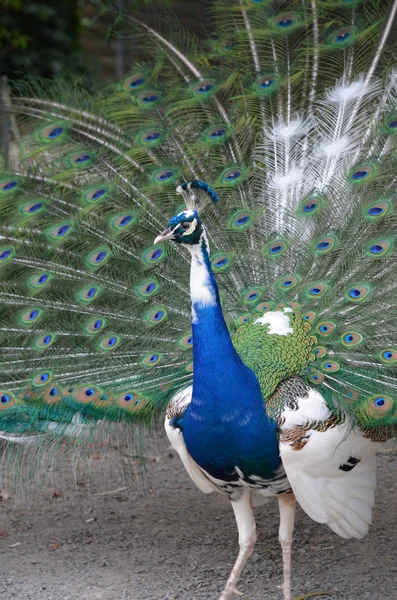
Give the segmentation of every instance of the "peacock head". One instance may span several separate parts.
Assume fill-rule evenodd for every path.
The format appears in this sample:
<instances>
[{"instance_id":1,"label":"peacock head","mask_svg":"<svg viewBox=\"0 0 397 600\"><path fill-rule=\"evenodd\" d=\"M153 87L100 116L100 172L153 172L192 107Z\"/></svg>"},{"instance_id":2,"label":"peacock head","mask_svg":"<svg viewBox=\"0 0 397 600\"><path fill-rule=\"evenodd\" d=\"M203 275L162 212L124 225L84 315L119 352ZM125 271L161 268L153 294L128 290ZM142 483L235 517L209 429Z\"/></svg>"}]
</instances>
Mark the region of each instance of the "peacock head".
<instances>
[{"instance_id":1,"label":"peacock head","mask_svg":"<svg viewBox=\"0 0 397 600\"><path fill-rule=\"evenodd\" d=\"M186 209L170 219L166 229L154 239L154 244L168 240L170 240L180 244L191 246L199 244L201 239L204 234L204 226L198 215L197 211L188 209Z\"/></svg>"}]
</instances>

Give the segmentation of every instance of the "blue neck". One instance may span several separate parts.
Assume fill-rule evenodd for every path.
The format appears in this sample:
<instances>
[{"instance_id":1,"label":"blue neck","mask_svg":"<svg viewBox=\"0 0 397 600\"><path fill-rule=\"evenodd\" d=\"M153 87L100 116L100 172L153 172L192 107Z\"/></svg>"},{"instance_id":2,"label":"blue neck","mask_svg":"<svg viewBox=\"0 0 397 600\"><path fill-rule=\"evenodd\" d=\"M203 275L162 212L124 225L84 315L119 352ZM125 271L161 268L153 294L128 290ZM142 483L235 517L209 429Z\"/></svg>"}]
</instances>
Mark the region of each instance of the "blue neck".
<instances>
[{"instance_id":1,"label":"blue neck","mask_svg":"<svg viewBox=\"0 0 397 600\"><path fill-rule=\"evenodd\" d=\"M278 448L274 422L267 416L259 384L254 374L242 361L233 346L221 308L218 287L211 268L207 243L204 236L199 245L192 248L191 287L194 372L192 401L186 414L184 429L184 436L190 453L200 465L208 471L208 462L213 463L216 456L224 456L224 469L244 463L249 470L246 463L261 463L254 468L268 474L279 465ZM266 467L262 463L267 453ZM213 473L218 470L219 466L212 468ZM225 459L225 453L231 455Z\"/></svg>"}]
</instances>

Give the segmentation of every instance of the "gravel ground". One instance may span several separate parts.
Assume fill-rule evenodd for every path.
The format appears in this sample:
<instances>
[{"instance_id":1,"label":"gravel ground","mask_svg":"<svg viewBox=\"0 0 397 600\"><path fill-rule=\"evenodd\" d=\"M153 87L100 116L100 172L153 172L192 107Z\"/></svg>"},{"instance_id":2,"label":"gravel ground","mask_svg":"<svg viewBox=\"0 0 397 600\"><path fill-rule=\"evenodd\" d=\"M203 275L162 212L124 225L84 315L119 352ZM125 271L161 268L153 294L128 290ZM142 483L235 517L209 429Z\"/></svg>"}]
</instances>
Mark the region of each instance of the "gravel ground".
<instances>
[{"instance_id":1,"label":"gravel ground","mask_svg":"<svg viewBox=\"0 0 397 600\"><path fill-rule=\"evenodd\" d=\"M0 515L0 599L6 600L216 600L228 575L237 551L237 535L232 512L226 499L217 494L204 495L190 481L177 457L167 450L149 465L150 476L137 481L129 492L121 488L119 458L111 456L108 463L106 494L93 491L81 475L65 476L62 488L47 488L28 507L19 505L3 488L3 510ZM397 456L380 456L378 492L373 525L365 540L343 540L324 526L314 523L299 509L297 515L293 564L293 591L296 596L315 590L333 591L329 598L341 600L370 600L397 599L397 499L396 490ZM278 516L277 501L270 501L256 510L259 536L256 551L244 572L240 587L246 600L281 600L281 592L276 589L281 582L281 557L277 537Z\"/></svg>"}]
</instances>

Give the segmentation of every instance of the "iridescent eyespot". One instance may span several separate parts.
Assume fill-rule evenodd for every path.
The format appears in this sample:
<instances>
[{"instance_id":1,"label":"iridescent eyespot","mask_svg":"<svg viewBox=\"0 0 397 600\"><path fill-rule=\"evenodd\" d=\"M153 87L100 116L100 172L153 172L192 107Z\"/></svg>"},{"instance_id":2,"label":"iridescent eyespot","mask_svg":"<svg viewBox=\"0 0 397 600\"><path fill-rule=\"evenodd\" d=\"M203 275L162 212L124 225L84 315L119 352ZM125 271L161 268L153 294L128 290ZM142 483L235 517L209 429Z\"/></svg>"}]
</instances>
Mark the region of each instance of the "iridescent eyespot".
<instances>
[{"instance_id":1,"label":"iridescent eyespot","mask_svg":"<svg viewBox=\"0 0 397 600\"><path fill-rule=\"evenodd\" d=\"M356 35L356 31L354 27L348 27L343 27L338 29L330 36L329 40L332 45L337 46L344 47L354 41Z\"/></svg>"},{"instance_id":2,"label":"iridescent eyespot","mask_svg":"<svg viewBox=\"0 0 397 600\"><path fill-rule=\"evenodd\" d=\"M62 389L58 386L53 383L47 387L43 396L43 399L45 403L49 405L53 405L58 403L63 400L63 396Z\"/></svg>"},{"instance_id":3,"label":"iridescent eyespot","mask_svg":"<svg viewBox=\"0 0 397 600\"><path fill-rule=\"evenodd\" d=\"M324 380L324 376L321 373L315 372L309 376L309 381L314 384L317 385L321 384Z\"/></svg>"},{"instance_id":4,"label":"iridescent eyespot","mask_svg":"<svg viewBox=\"0 0 397 600\"><path fill-rule=\"evenodd\" d=\"M46 205L45 202L40 200L41 201L33 201L23 205L20 207L20 211L23 215L28 216L33 216L40 213L44 209Z\"/></svg>"},{"instance_id":5,"label":"iridescent eyespot","mask_svg":"<svg viewBox=\"0 0 397 600\"><path fill-rule=\"evenodd\" d=\"M287 291L290 289L294 288L299 282L299 276L294 274L287 274L282 277L277 281L276 285L279 290L283 292Z\"/></svg>"},{"instance_id":6,"label":"iridescent eyespot","mask_svg":"<svg viewBox=\"0 0 397 600\"><path fill-rule=\"evenodd\" d=\"M393 348L389 348L387 349L382 351L380 355L382 362L387 363L396 363L397 361L397 351Z\"/></svg>"},{"instance_id":7,"label":"iridescent eyespot","mask_svg":"<svg viewBox=\"0 0 397 600\"><path fill-rule=\"evenodd\" d=\"M117 403L119 407L127 410L131 412L136 412L134 411L141 410L148 402L143 398L139 396L136 392L130 391L128 392L124 392L117 397Z\"/></svg>"},{"instance_id":8,"label":"iridescent eyespot","mask_svg":"<svg viewBox=\"0 0 397 600\"><path fill-rule=\"evenodd\" d=\"M373 177L376 173L376 168L374 164L368 163L358 165L350 171L349 177L350 181L354 184L360 184L367 181Z\"/></svg>"},{"instance_id":9,"label":"iridescent eyespot","mask_svg":"<svg viewBox=\"0 0 397 600\"><path fill-rule=\"evenodd\" d=\"M263 250L263 253L267 256L271 258L278 258L283 255L288 248L288 242L282 239L277 239L267 244Z\"/></svg>"},{"instance_id":10,"label":"iridescent eyespot","mask_svg":"<svg viewBox=\"0 0 397 600\"><path fill-rule=\"evenodd\" d=\"M52 379L53 378L53 374L49 371L42 371L33 378L32 382L33 386L37 387L41 387L48 384Z\"/></svg>"},{"instance_id":11,"label":"iridescent eyespot","mask_svg":"<svg viewBox=\"0 0 397 600\"><path fill-rule=\"evenodd\" d=\"M352 302L359 302L367 298L370 294L372 290L372 286L369 284L362 283L364 284L357 284L350 287L347 291L345 295L346 299Z\"/></svg>"},{"instance_id":12,"label":"iridescent eyespot","mask_svg":"<svg viewBox=\"0 0 397 600\"><path fill-rule=\"evenodd\" d=\"M384 200L379 200L370 204L366 206L364 210L364 214L366 218L371 220L379 218L384 216L391 211L392 207L392 201L389 199L382 199Z\"/></svg>"},{"instance_id":13,"label":"iridescent eyespot","mask_svg":"<svg viewBox=\"0 0 397 600\"><path fill-rule=\"evenodd\" d=\"M145 299L151 297L158 292L160 285L157 280L153 278L154 279L149 279L137 285L134 289L135 293L140 297Z\"/></svg>"},{"instance_id":14,"label":"iridescent eyespot","mask_svg":"<svg viewBox=\"0 0 397 600\"><path fill-rule=\"evenodd\" d=\"M188 373L192 373L193 371L193 362L188 363L184 369L184 371Z\"/></svg>"},{"instance_id":15,"label":"iridescent eyespot","mask_svg":"<svg viewBox=\"0 0 397 600\"><path fill-rule=\"evenodd\" d=\"M309 311L305 313L302 316L303 321L311 323L312 322L316 319L317 315L318 314L313 311Z\"/></svg>"},{"instance_id":16,"label":"iridescent eyespot","mask_svg":"<svg viewBox=\"0 0 397 600\"><path fill-rule=\"evenodd\" d=\"M242 300L244 304L251 304L257 301L260 297L262 293L262 288L253 287L252 288L248 288L244 293L243 291Z\"/></svg>"},{"instance_id":17,"label":"iridescent eyespot","mask_svg":"<svg viewBox=\"0 0 397 600\"><path fill-rule=\"evenodd\" d=\"M297 214L301 217L306 218L318 213L323 208L326 203L326 198L321 195L313 195L305 198L299 205L297 210Z\"/></svg>"},{"instance_id":18,"label":"iridescent eyespot","mask_svg":"<svg viewBox=\"0 0 397 600\"><path fill-rule=\"evenodd\" d=\"M1 390L0 393L0 411L9 409L10 408L15 404L15 399L12 393L7 391Z\"/></svg>"},{"instance_id":19,"label":"iridescent eyespot","mask_svg":"<svg viewBox=\"0 0 397 600\"><path fill-rule=\"evenodd\" d=\"M41 273L30 278L29 283L31 287L36 288L41 288L48 284L51 278L50 274L48 273Z\"/></svg>"},{"instance_id":20,"label":"iridescent eyespot","mask_svg":"<svg viewBox=\"0 0 397 600\"><path fill-rule=\"evenodd\" d=\"M90 204L101 202L108 197L111 190L110 186L104 185L92 187L84 191L83 196L84 201Z\"/></svg>"},{"instance_id":21,"label":"iridescent eyespot","mask_svg":"<svg viewBox=\"0 0 397 600\"><path fill-rule=\"evenodd\" d=\"M154 325L158 324L167 320L168 316L168 312L165 306L156 306L149 311L145 313L144 317L146 321L149 325Z\"/></svg>"},{"instance_id":22,"label":"iridescent eyespot","mask_svg":"<svg viewBox=\"0 0 397 600\"><path fill-rule=\"evenodd\" d=\"M205 129L203 136L205 140L215 144L224 142L228 136L229 130L227 126L222 124L214 125L210 127Z\"/></svg>"},{"instance_id":23,"label":"iridescent eyespot","mask_svg":"<svg viewBox=\"0 0 397 600\"><path fill-rule=\"evenodd\" d=\"M230 53L231 51L235 50L235 48L239 46L238 42L234 40L222 40L222 41L218 43L218 49L222 54L226 53Z\"/></svg>"},{"instance_id":24,"label":"iridescent eyespot","mask_svg":"<svg viewBox=\"0 0 397 600\"><path fill-rule=\"evenodd\" d=\"M79 386L73 390L72 395L72 399L76 402L84 404L88 404L95 403L100 397L101 393L97 387L93 386Z\"/></svg>"},{"instance_id":25,"label":"iridescent eyespot","mask_svg":"<svg viewBox=\"0 0 397 600\"><path fill-rule=\"evenodd\" d=\"M252 315L248 313L244 314L243 314L238 317L237 316L236 322L237 326L246 324L250 322L252 318Z\"/></svg>"},{"instance_id":26,"label":"iridescent eyespot","mask_svg":"<svg viewBox=\"0 0 397 600\"><path fill-rule=\"evenodd\" d=\"M108 262L111 257L111 253L109 249L105 247L101 247L103 248L98 248L92 252L87 256L86 261L87 266L91 267L91 268L95 269L102 266Z\"/></svg>"},{"instance_id":27,"label":"iridescent eyespot","mask_svg":"<svg viewBox=\"0 0 397 600\"><path fill-rule=\"evenodd\" d=\"M363 335L358 332L354 331L349 331L344 333L343 332L341 339L343 345L346 346L353 347L358 345L364 340Z\"/></svg>"},{"instance_id":28,"label":"iridescent eyespot","mask_svg":"<svg viewBox=\"0 0 397 600\"><path fill-rule=\"evenodd\" d=\"M272 28L279 32L283 32L288 33L299 25L299 15L292 13L282 13L271 19L270 23Z\"/></svg>"},{"instance_id":29,"label":"iridescent eyespot","mask_svg":"<svg viewBox=\"0 0 397 600\"><path fill-rule=\"evenodd\" d=\"M10 193L12 193L18 190L20 186L20 180L16 178L3 178L5 179L0 179L0 195L4 195Z\"/></svg>"},{"instance_id":30,"label":"iridescent eyespot","mask_svg":"<svg viewBox=\"0 0 397 600\"><path fill-rule=\"evenodd\" d=\"M339 363L331 361L326 361L322 363L321 367L323 371L328 372L336 372L340 370L340 366Z\"/></svg>"},{"instance_id":31,"label":"iridescent eyespot","mask_svg":"<svg viewBox=\"0 0 397 600\"><path fill-rule=\"evenodd\" d=\"M67 128L64 123L58 122L60 123L54 123L43 128L36 132L36 136L39 141L50 143L50 142L59 141L65 138L65 134L67 133Z\"/></svg>"},{"instance_id":32,"label":"iridescent eyespot","mask_svg":"<svg viewBox=\"0 0 397 600\"><path fill-rule=\"evenodd\" d=\"M11 259L12 259L15 254L15 250L12 246L7 248L0 248L0 265L1 265L7 262Z\"/></svg>"},{"instance_id":33,"label":"iridescent eyespot","mask_svg":"<svg viewBox=\"0 0 397 600\"><path fill-rule=\"evenodd\" d=\"M119 335L115 334L111 334L103 338L99 343L99 349L105 351L110 351L116 349L121 343L121 338Z\"/></svg>"},{"instance_id":34,"label":"iridescent eyespot","mask_svg":"<svg viewBox=\"0 0 397 600\"><path fill-rule=\"evenodd\" d=\"M49 240L56 242L67 238L73 231L71 223L66 222L52 227L47 233Z\"/></svg>"},{"instance_id":35,"label":"iridescent eyespot","mask_svg":"<svg viewBox=\"0 0 397 600\"><path fill-rule=\"evenodd\" d=\"M99 332L102 331L105 326L106 326L107 322L103 317L95 317L88 322L86 326L86 330L90 333L94 334Z\"/></svg>"},{"instance_id":36,"label":"iridescent eyespot","mask_svg":"<svg viewBox=\"0 0 397 600\"><path fill-rule=\"evenodd\" d=\"M162 130L156 129L147 129L140 133L138 137L138 141L145 146L153 147L157 145L162 142L165 136L165 132Z\"/></svg>"},{"instance_id":37,"label":"iridescent eyespot","mask_svg":"<svg viewBox=\"0 0 397 600\"><path fill-rule=\"evenodd\" d=\"M328 336L334 332L336 325L332 322L320 322L317 326L317 331L320 335L324 336Z\"/></svg>"},{"instance_id":38,"label":"iridescent eyespot","mask_svg":"<svg viewBox=\"0 0 397 600\"><path fill-rule=\"evenodd\" d=\"M87 304L91 302L96 299L99 295L101 291L101 287L92 285L81 290L77 295L78 300L79 300Z\"/></svg>"},{"instance_id":39,"label":"iridescent eyespot","mask_svg":"<svg viewBox=\"0 0 397 600\"><path fill-rule=\"evenodd\" d=\"M232 263L234 257L234 253L221 253L217 252L211 256L211 263L212 269L216 272L224 272L229 269Z\"/></svg>"},{"instance_id":40,"label":"iridescent eyespot","mask_svg":"<svg viewBox=\"0 0 397 600\"><path fill-rule=\"evenodd\" d=\"M228 228L238 232L242 232L246 230L251 223L253 214L252 211L243 210L239 210L233 214L229 220L228 224Z\"/></svg>"},{"instance_id":41,"label":"iridescent eyespot","mask_svg":"<svg viewBox=\"0 0 397 600\"><path fill-rule=\"evenodd\" d=\"M68 156L68 162L72 167L83 168L90 166L95 158L95 154L92 152L87 150L82 152L74 153Z\"/></svg>"},{"instance_id":42,"label":"iridescent eyespot","mask_svg":"<svg viewBox=\"0 0 397 600\"><path fill-rule=\"evenodd\" d=\"M147 264L151 265L163 261L166 256L164 245L158 244L143 252L141 256L143 261Z\"/></svg>"},{"instance_id":43,"label":"iridescent eyespot","mask_svg":"<svg viewBox=\"0 0 397 600\"><path fill-rule=\"evenodd\" d=\"M191 348L193 344L193 338L192 333L184 335L182 338L181 337L178 341L178 345L185 349Z\"/></svg>"},{"instance_id":44,"label":"iridescent eyespot","mask_svg":"<svg viewBox=\"0 0 397 600\"><path fill-rule=\"evenodd\" d=\"M172 183L175 179L178 173L176 169L172 168L161 168L163 169L156 170L152 175L152 179L154 182L162 184L163 183Z\"/></svg>"},{"instance_id":45,"label":"iridescent eyespot","mask_svg":"<svg viewBox=\"0 0 397 600\"><path fill-rule=\"evenodd\" d=\"M240 183L245 177L246 173L244 169L240 167L236 166L231 168L226 169L221 175L220 179L220 183L227 185L236 185Z\"/></svg>"},{"instance_id":46,"label":"iridescent eyespot","mask_svg":"<svg viewBox=\"0 0 397 600\"><path fill-rule=\"evenodd\" d=\"M141 73L136 74L127 76L122 83L122 88L128 91L135 91L141 89L147 81L147 77Z\"/></svg>"},{"instance_id":47,"label":"iridescent eyespot","mask_svg":"<svg viewBox=\"0 0 397 600\"><path fill-rule=\"evenodd\" d=\"M42 335L35 340L34 345L35 347L39 349L43 349L52 346L52 345L56 340L56 336L52 334L48 333L43 335Z\"/></svg>"},{"instance_id":48,"label":"iridescent eyespot","mask_svg":"<svg viewBox=\"0 0 397 600\"><path fill-rule=\"evenodd\" d=\"M44 311L42 309L34 307L29 309L21 314L21 318L22 324L27 325L31 325L38 322Z\"/></svg>"},{"instance_id":49,"label":"iridescent eyespot","mask_svg":"<svg viewBox=\"0 0 397 600\"><path fill-rule=\"evenodd\" d=\"M141 92L137 95L136 100L139 106L146 108L152 108L156 106L160 102L161 98L160 94L156 91L151 90L147 90Z\"/></svg>"},{"instance_id":50,"label":"iridescent eyespot","mask_svg":"<svg viewBox=\"0 0 397 600\"><path fill-rule=\"evenodd\" d=\"M307 293L308 297L313 298L319 298L323 297L325 293L327 293L328 289L328 285L322 282L314 282L307 287Z\"/></svg>"},{"instance_id":51,"label":"iridescent eyespot","mask_svg":"<svg viewBox=\"0 0 397 600\"><path fill-rule=\"evenodd\" d=\"M385 256L393 247L392 240L385 239L372 241L368 244L366 255L372 257L376 257L376 258Z\"/></svg>"},{"instance_id":52,"label":"iridescent eyespot","mask_svg":"<svg viewBox=\"0 0 397 600\"><path fill-rule=\"evenodd\" d=\"M136 215L130 212L126 213L119 214L113 217L110 222L113 229L117 231L124 231L128 229L136 223Z\"/></svg>"},{"instance_id":53,"label":"iridescent eyespot","mask_svg":"<svg viewBox=\"0 0 397 600\"><path fill-rule=\"evenodd\" d=\"M334 249L337 242L336 236L330 233L328 236L317 239L314 243L312 247L314 254L321 255Z\"/></svg>"},{"instance_id":54,"label":"iridescent eyespot","mask_svg":"<svg viewBox=\"0 0 397 600\"><path fill-rule=\"evenodd\" d=\"M192 87L192 92L193 96L201 98L207 98L212 96L215 92L217 88L216 83L212 80L203 80L195 83Z\"/></svg>"},{"instance_id":55,"label":"iridescent eyespot","mask_svg":"<svg viewBox=\"0 0 397 600\"><path fill-rule=\"evenodd\" d=\"M255 312L262 313L269 311L275 310L275 303L271 301L264 301L266 302L261 302L254 308Z\"/></svg>"},{"instance_id":56,"label":"iridescent eyespot","mask_svg":"<svg viewBox=\"0 0 397 600\"><path fill-rule=\"evenodd\" d=\"M154 352L145 356L142 361L142 364L147 367L153 367L159 363L162 355L158 353Z\"/></svg>"},{"instance_id":57,"label":"iridescent eyespot","mask_svg":"<svg viewBox=\"0 0 397 600\"><path fill-rule=\"evenodd\" d=\"M254 85L254 90L258 93L256 94L265 95L274 92L278 86L279 82L279 76L275 74L266 74L259 77L256 81Z\"/></svg>"},{"instance_id":58,"label":"iridescent eyespot","mask_svg":"<svg viewBox=\"0 0 397 600\"><path fill-rule=\"evenodd\" d=\"M367 412L370 417L380 418L386 415L393 407L393 403L392 399L386 396L375 396L375 397L368 399Z\"/></svg>"},{"instance_id":59,"label":"iridescent eyespot","mask_svg":"<svg viewBox=\"0 0 397 600\"><path fill-rule=\"evenodd\" d=\"M326 348L323 346L318 346L313 349L314 354L316 359L320 359L326 356L327 352Z\"/></svg>"}]
</instances>

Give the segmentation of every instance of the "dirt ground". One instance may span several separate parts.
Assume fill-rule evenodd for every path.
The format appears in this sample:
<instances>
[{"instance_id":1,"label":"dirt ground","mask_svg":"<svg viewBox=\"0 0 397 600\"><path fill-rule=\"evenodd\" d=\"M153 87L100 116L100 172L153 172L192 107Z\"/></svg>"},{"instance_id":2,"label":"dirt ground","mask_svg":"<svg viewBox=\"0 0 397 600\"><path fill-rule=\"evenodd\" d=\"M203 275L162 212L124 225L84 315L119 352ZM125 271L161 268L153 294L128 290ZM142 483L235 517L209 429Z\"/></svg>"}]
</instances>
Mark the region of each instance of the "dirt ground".
<instances>
[{"instance_id":1,"label":"dirt ground","mask_svg":"<svg viewBox=\"0 0 397 600\"><path fill-rule=\"evenodd\" d=\"M120 477L119 458L112 456L108 464L106 493L91 488L85 474L65 474L62 486L46 488L29 506L18 504L12 492L3 489L3 509L0 514L0 599L6 600L217 600L237 553L237 535L232 512L226 499L217 494L204 495L191 482L178 459L162 441L160 454L147 465L151 475L137 481L128 492ZM396 492L397 456L380 456L377 500L371 532L364 540L342 540L325 526L314 523L300 509L297 516L293 562L293 591L296 596L315 590L332 591L331 600L370 600L397 599L397 496ZM276 588L281 582L281 556L277 538L278 517L276 501L270 501L256 510L259 537L255 553L244 573L240 586L246 600L281 600L281 592Z\"/></svg>"}]
</instances>

